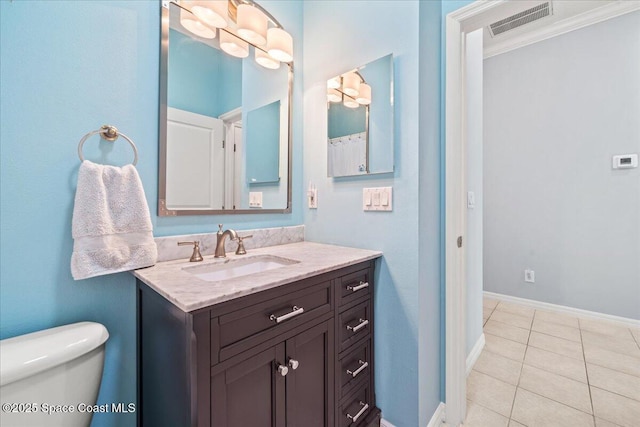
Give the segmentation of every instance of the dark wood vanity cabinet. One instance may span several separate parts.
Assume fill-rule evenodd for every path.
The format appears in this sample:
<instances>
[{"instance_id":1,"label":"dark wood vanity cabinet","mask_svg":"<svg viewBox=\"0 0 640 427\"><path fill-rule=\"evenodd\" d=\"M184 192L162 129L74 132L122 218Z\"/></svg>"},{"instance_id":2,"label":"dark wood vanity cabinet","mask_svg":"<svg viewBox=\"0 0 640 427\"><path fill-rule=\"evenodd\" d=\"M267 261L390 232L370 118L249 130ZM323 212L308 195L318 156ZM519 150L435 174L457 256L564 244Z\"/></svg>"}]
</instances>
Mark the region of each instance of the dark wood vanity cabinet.
<instances>
[{"instance_id":1,"label":"dark wood vanity cabinet","mask_svg":"<svg viewBox=\"0 0 640 427\"><path fill-rule=\"evenodd\" d=\"M189 313L184 312L138 280L138 376L139 426L245 427L379 427L380 412L375 405L373 366L373 282L374 260L359 264L239 298Z\"/></svg>"}]
</instances>

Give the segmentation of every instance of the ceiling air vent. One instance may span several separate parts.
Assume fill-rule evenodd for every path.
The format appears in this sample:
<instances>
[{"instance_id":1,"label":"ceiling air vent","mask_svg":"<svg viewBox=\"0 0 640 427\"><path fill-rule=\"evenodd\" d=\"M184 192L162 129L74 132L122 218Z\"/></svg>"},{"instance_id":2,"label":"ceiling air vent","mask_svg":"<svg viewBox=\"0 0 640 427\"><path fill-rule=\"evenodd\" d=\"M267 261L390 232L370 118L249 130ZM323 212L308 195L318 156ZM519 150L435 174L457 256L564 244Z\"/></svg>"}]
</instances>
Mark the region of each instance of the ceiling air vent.
<instances>
[{"instance_id":1,"label":"ceiling air vent","mask_svg":"<svg viewBox=\"0 0 640 427\"><path fill-rule=\"evenodd\" d=\"M551 2L546 2L539 5L511 16L489 25L489 30L492 36L496 36L526 24L548 16L552 15L552 9Z\"/></svg>"}]
</instances>

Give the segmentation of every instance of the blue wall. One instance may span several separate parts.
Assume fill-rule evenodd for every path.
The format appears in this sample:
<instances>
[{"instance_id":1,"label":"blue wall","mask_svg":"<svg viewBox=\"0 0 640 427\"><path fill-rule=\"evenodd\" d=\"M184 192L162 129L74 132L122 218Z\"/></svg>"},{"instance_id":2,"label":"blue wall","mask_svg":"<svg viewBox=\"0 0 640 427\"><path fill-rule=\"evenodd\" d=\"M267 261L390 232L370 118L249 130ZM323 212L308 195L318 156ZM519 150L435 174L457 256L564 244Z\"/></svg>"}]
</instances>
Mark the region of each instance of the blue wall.
<instances>
[{"instance_id":1,"label":"blue wall","mask_svg":"<svg viewBox=\"0 0 640 427\"><path fill-rule=\"evenodd\" d=\"M171 28L169 35L168 94L168 106L211 117L218 117L222 114L242 106L242 59L232 57L213 47L185 35Z\"/></svg>"},{"instance_id":2,"label":"blue wall","mask_svg":"<svg viewBox=\"0 0 640 427\"><path fill-rule=\"evenodd\" d=\"M343 103L339 102L340 103L328 103L328 138L330 139L338 137L346 136L367 131L366 130L366 107L361 105L356 108L345 107Z\"/></svg>"},{"instance_id":3,"label":"blue wall","mask_svg":"<svg viewBox=\"0 0 640 427\"><path fill-rule=\"evenodd\" d=\"M313 183L318 189L318 210L305 210L306 235L311 240L380 250L385 253L376 274L375 311L378 320L375 339L377 401L385 419L399 427L425 426L440 402L440 305L439 166L440 2L394 1L357 2L323 1L306 1L304 5L304 186ZM396 168L393 173L349 178L327 178L326 145L327 130L326 79L390 53L394 54L395 92L394 154ZM362 212L362 188L393 185L393 212ZM327 22L331 22L331 31L327 31ZM420 162L427 158L424 168Z\"/></svg>"},{"instance_id":4,"label":"blue wall","mask_svg":"<svg viewBox=\"0 0 640 427\"><path fill-rule=\"evenodd\" d=\"M86 133L105 123L114 124L135 141L140 153L138 167L150 207L156 236L215 231L217 222L239 229L302 224L301 78L294 81L293 213L289 214L160 218L156 216L157 182L160 8L158 1L0 1L0 194L0 339L76 321L89 320L104 323L110 334L99 403L136 401L135 281L129 273L123 273L75 282L71 278L69 264L72 250L71 221L79 160L76 153L78 141ZM302 41L302 5L298 1L275 1L260 2L293 34L296 64L301 65ZM104 143L96 135L85 143L85 158L119 165L130 161L131 151L125 142ZM135 426L135 415L98 414L92 426Z\"/></svg>"}]
</instances>

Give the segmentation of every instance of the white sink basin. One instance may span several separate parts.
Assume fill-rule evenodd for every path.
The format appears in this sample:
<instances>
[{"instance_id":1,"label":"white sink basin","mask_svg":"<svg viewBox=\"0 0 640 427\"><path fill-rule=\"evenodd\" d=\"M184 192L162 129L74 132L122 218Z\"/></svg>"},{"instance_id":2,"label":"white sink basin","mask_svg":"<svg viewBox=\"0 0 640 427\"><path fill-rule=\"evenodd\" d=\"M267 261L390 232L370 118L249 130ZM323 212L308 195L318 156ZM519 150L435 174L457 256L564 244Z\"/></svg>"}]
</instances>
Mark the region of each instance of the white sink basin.
<instances>
[{"instance_id":1,"label":"white sink basin","mask_svg":"<svg viewBox=\"0 0 640 427\"><path fill-rule=\"evenodd\" d=\"M183 267L184 271L202 280L209 281L220 281L262 272L298 263L300 261L268 255L261 255L249 258L241 259L227 260L221 263L215 263L202 265Z\"/></svg>"}]
</instances>

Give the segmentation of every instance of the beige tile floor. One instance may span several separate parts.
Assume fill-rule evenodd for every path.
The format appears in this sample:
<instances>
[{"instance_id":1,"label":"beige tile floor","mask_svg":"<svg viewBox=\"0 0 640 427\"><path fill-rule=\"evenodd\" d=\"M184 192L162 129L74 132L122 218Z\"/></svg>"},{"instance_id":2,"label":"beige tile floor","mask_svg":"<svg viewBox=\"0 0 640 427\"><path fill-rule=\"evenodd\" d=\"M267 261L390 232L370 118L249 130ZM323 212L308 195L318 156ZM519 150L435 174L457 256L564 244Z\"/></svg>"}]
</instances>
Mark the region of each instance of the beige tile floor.
<instances>
[{"instance_id":1,"label":"beige tile floor","mask_svg":"<svg viewBox=\"0 0 640 427\"><path fill-rule=\"evenodd\" d=\"M467 417L464 427L640 427L640 328L629 328L617 323L578 317L485 298L483 302L485 346L467 380Z\"/></svg>"}]
</instances>

